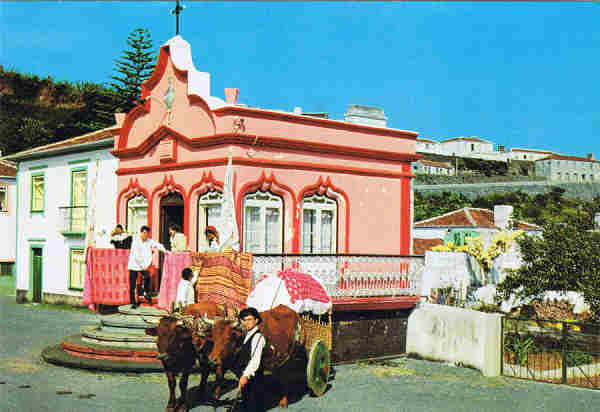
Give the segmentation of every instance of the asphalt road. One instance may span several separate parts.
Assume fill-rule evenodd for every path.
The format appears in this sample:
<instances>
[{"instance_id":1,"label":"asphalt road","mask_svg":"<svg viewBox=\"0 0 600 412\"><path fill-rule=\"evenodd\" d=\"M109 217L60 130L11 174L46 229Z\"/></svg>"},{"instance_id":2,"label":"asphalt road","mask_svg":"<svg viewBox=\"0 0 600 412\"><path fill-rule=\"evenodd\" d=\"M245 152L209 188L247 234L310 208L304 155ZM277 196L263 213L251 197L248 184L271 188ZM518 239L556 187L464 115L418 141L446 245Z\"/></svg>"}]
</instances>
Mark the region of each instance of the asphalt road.
<instances>
[{"instance_id":1,"label":"asphalt road","mask_svg":"<svg viewBox=\"0 0 600 412\"><path fill-rule=\"evenodd\" d=\"M335 368L335 375L327 392L319 399L303 393L294 395L288 411L471 411L481 412L511 411L586 412L600 410L600 391L524 381L510 378L484 378L476 371L428 361L399 358L382 363L342 365ZM63 336L77 333L82 325L96 322L96 315L49 309L40 309L30 305L16 305L13 298L0 297L0 411L145 411L164 411L168 396L166 378L161 374L121 374L99 373L56 366L43 362L39 356L45 346L57 344ZM215 411L213 407L202 403L199 387L199 375L190 379L193 401L193 411ZM219 406L216 411L226 411L226 406ZM224 399L233 397L231 391Z\"/></svg>"}]
</instances>

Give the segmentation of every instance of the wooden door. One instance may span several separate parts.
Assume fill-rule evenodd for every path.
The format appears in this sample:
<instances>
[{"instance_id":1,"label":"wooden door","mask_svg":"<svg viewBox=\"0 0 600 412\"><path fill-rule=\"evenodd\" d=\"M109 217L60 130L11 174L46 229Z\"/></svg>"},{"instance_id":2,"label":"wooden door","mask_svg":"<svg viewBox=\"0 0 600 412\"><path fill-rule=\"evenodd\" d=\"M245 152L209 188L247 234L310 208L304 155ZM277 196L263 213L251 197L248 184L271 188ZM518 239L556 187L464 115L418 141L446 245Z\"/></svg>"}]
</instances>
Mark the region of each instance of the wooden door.
<instances>
[{"instance_id":1,"label":"wooden door","mask_svg":"<svg viewBox=\"0 0 600 412\"><path fill-rule=\"evenodd\" d=\"M42 271L43 263L42 248L31 248L31 263L32 285L33 302L38 302L38 303L42 301Z\"/></svg>"}]
</instances>

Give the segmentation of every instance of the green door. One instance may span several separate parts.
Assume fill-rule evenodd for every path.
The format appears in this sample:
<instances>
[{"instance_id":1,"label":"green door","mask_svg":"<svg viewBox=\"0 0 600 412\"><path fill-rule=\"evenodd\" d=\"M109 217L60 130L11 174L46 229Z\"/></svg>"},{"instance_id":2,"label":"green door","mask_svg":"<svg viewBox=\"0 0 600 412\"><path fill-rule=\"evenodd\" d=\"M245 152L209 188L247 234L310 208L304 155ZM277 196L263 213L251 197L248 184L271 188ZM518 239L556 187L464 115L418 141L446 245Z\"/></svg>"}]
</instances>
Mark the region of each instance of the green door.
<instances>
[{"instance_id":1,"label":"green door","mask_svg":"<svg viewBox=\"0 0 600 412\"><path fill-rule=\"evenodd\" d=\"M32 282L33 302L37 302L40 303L42 299L42 248L32 248L31 251L32 255L31 259L31 264Z\"/></svg>"}]
</instances>

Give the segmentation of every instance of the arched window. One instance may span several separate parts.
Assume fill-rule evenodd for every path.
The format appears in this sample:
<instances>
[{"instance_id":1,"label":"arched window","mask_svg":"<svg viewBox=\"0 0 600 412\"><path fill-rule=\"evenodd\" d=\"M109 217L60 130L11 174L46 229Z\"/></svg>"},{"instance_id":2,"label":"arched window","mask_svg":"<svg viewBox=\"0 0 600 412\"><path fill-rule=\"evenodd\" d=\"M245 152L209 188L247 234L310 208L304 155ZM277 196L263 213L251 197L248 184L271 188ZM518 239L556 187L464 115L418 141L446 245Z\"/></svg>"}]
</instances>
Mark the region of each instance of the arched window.
<instances>
[{"instance_id":1,"label":"arched window","mask_svg":"<svg viewBox=\"0 0 600 412\"><path fill-rule=\"evenodd\" d=\"M127 203L127 220L126 224L127 232L133 234L138 233L141 227L148 224L148 201L145 196L140 194L129 199Z\"/></svg>"},{"instance_id":2,"label":"arched window","mask_svg":"<svg viewBox=\"0 0 600 412\"><path fill-rule=\"evenodd\" d=\"M301 241L302 253L313 254L322 254L335 253L337 249L337 206L336 201L323 195L314 194L311 196L304 197L302 201Z\"/></svg>"},{"instance_id":3,"label":"arched window","mask_svg":"<svg viewBox=\"0 0 600 412\"><path fill-rule=\"evenodd\" d=\"M244 231L243 243L245 252L260 253L271 253L278 254L283 253L283 202L281 198L269 192L258 191L244 197L243 217Z\"/></svg>"},{"instance_id":4,"label":"arched window","mask_svg":"<svg viewBox=\"0 0 600 412\"><path fill-rule=\"evenodd\" d=\"M218 224L219 224L221 217L222 193L215 190L212 190L205 193L198 198L198 215L197 240L198 250L205 250L207 246L203 244L207 241L206 240L204 233L207 226L215 226L219 230Z\"/></svg>"}]
</instances>

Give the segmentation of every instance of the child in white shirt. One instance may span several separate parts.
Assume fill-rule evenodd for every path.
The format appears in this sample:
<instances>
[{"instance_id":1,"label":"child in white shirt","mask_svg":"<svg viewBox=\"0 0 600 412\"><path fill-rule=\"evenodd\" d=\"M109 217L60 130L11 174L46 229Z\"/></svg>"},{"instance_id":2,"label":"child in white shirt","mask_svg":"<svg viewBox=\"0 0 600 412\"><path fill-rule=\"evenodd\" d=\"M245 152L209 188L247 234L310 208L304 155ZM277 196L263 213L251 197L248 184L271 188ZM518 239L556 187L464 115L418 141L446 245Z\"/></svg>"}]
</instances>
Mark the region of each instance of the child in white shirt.
<instances>
[{"instance_id":1,"label":"child in white shirt","mask_svg":"<svg viewBox=\"0 0 600 412\"><path fill-rule=\"evenodd\" d=\"M180 281L178 285L177 295L175 303L178 308L180 303L184 306L195 303L195 297L193 285L194 277L193 271L189 268L183 268L181 275L182 279Z\"/></svg>"}]
</instances>

